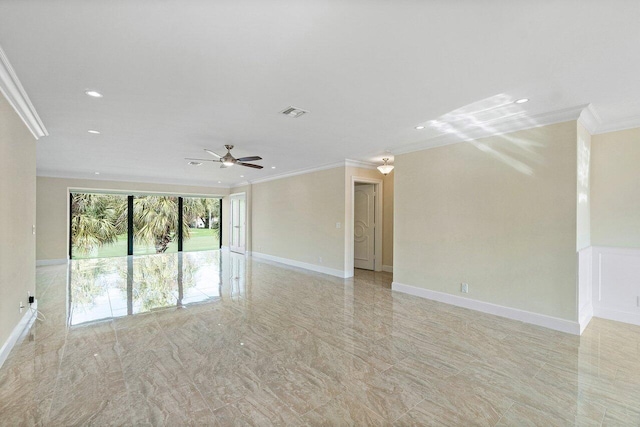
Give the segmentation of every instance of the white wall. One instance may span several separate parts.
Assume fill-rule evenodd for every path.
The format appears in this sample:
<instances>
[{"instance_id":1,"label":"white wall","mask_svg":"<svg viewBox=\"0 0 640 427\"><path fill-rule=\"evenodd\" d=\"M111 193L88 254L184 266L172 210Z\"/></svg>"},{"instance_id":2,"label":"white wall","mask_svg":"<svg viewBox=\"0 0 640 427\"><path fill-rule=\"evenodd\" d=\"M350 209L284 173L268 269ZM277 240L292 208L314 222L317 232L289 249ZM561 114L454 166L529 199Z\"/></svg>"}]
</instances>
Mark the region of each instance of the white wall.
<instances>
[{"instance_id":1,"label":"white wall","mask_svg":"<svg viewBox=\"0 0 640 427\"><path fill-rule=\"evenodd\" d=\"M69 223L69 188L76 189L105 190L143 192L155 192L182 195L201 195L224 196L229 195L229 189L222 188L174 185L129 182L37 177L37 216L38 226L36 238L36 252L38 261L68 259ZM227 233L223 225L223 243Z\"/></svg>"},{"instance_id":2,"label":"white wall","mask_svg":"<svg viewBox=\"0 0 640 427\"><path fill-rule=\"evenodd\" d=\"M577 323L576 198L577 130L575 121L542 127L396 156L395 160L394 283L478 301L567 321ZM467 295L460 292L461 281L469 284L470 291Z\"/></svg>"},{"instance_id":3,"label":"white wall","mask_svg":"<svg viewBox=\"0 0 640 427\"><path fill-rule=\"evenodd\" d=\"M4 97L0 93L0 223L3 224L2 239L0 246L0 348L4 345L24 315L18 308L21 301L27 306L27 290L35 296L35 237L32 233L32 228L36 223L35 211L36 201L36 142L34 138ZM0 352L0 357L6 356L5 352Z\"/></svg>"}]
</instances>

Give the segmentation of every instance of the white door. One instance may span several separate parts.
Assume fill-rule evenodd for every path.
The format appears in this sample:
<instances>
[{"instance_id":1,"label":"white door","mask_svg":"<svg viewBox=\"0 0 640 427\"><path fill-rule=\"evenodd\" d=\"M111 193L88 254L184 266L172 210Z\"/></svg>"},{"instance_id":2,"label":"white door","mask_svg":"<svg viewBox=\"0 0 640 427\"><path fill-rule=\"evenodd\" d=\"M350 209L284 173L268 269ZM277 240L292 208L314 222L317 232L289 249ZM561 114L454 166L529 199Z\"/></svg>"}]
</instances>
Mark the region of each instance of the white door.
<instances>
[{"instance_id":1,"label":"white door","mask_svg":"<svg viewBox=\"0 0 640 427\"><path fill-rule=\"evenodd\" d=\"M355 268L371 270L375 270L375 186L372 184L356 184L354 190L354 264Z\"/></svg>"},{"instance_id":2,"label":"white door","mask_svg":"<svg viewBox=\"0 0 640 427\"><path fill-rule=\"evenodd\" d=\"M232 252L245 253L246 239L245 231L246 225L246 200L245 195L240 195L230 197L231 210L230 233L230 242L229 247Z\"/></svg>"}]
</instances>

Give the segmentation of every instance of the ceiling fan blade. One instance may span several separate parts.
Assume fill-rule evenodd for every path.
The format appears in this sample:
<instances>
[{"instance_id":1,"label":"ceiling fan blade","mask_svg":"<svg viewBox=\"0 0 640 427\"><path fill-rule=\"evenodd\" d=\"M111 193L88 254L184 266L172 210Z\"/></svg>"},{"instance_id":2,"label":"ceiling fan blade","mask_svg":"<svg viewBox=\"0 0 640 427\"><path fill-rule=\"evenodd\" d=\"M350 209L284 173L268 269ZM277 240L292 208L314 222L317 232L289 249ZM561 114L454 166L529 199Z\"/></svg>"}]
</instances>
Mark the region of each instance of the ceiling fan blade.
<instances>
[{"instance_id":1,"label":"ceiling fan blade","mask_svg":"<svg viewBox=\"0 0 640 427\"><path fill-rule=\"evenodd\" d=\"M235 159L241 162L249 161L253 161L262 160L262 158L258 156L250 156L248 157L244 157Z\"/></svg>"},{"instance_id":2,"label":"ceiling fan blade","mask_svg":"<svg viewBox=\"0 0 640 427\"><path fill-rule=\"evenodd\" d=\"M257 169L261 169L264 167L262 166L248 163L238 162L236 164L240 165Z\"/></svg>"},{"instance_id":3,"label":"ceiling fan blade","mask_svg":"<svg viewBox=\"0 0 640 427\"><path fill-rule=\"evenodd\" d=\"M208 149L204 149L204 151L220 159L221 158L223 157L214 152Z\"/></svg>"},{"instance_id":4,"label":"ceiling fan blade","mask_svg":"<svg viewBox=\"0 0 640 427\"><path fill-rule=\"evenodd\" d=\"M219 160L204 159L196 158L185 158L185 160L196 161L214 162L219 162Z\"/></svg>"}]
</instances>

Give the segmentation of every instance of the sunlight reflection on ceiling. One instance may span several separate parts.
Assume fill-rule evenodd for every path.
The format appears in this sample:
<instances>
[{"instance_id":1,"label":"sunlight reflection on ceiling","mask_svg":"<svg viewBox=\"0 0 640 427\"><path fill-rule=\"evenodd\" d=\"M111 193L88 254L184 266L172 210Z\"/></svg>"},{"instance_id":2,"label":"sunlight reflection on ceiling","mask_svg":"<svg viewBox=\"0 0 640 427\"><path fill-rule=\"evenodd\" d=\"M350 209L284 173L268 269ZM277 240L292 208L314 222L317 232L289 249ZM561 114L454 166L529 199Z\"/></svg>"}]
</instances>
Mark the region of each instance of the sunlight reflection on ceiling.
<instances>
[{"instance_id":1,"label":"sunlight reflection on ceiling","mask_svg":"<svg viewBox=\"0 0 640 427\"><path fill-rule=\"evenodd\" d=\"M505 134L500 135L501 130L496 126L500 124L517 122L522 129L535 127L536 123L523 108L523 104L517 104L515 98L505 94L498 94L480 101L456 109L424 124L426 128L436 131L439 135L450 134L455 135L463 141L467 141L481 151L490 155L521 173L531 176L535 173L532 166L514 157L515 155L528 161L539 164L543 162L542 156L536 152L536 148L541 147L541 143L535 141L518 138ZM493 144L489 145L475 140L487 136L493 136L508 141L511 145L500 151L495 148Z\"/></svg>"}]
</instances>

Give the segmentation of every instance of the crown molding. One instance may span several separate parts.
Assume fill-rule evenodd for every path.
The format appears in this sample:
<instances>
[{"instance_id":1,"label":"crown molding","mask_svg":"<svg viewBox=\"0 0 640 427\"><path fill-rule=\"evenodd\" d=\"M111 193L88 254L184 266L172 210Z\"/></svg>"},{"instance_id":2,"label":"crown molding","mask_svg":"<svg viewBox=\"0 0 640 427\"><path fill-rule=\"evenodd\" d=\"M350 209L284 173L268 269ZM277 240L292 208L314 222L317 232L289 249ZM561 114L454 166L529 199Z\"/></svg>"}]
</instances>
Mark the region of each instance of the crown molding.
<instances>
[{"instance_id":1,"label":"crown molding","mask_svg":"<svg viewBox=\"0 0 640 427\"><path fill-rule=\"evenodd\" d=\"M56 171L37 169L36 174L37 178L50 178L67 179L91 181L100 181L121 182L143 184L158 184L182 186L202 187L226 189L230 189L233 185L213 183L209 181L191 180L169 180L160 178L118 175L113 175L107 174L95 175L91 173Z\"/></svg>"},{"instance_id":2,"label":"crown molding","mask_svg":"<svg viewBox=\"0 0 640 427\"><path fill-rule=\"evenodd\" d=\"M604 125L599 126L594 134L599 134L612 132L635 128L640 128L640 116L632 116L610 122Z\"/></svg>"},{"instance_id":3,"label":"crown molding","mask_svg":"<svg viewBox=\"0 0 640 427\"><path fill-rule=\"evenodd\" d=\"M592 104L588 104L581 112L578 118L578 120L591 135L595 134L600 128L602 124L602 120Z\"/></svg>"},{"instance_id":4,"label":"crown molding","mask_svg":"<svg viewBox=\"0 0 640 427\"><path fill-rule=\"evenodd\" d=\"M0 91L11 105L33 135L36 140L44 136L48 136L48 132L45 127L29 98L24 88L19 80L4 51L0 48Z\"/></svg>"},{"instance_id":5,"label":"crown molding","mask_svg":"<svg viewBox=\"0 0 640 427\"><path fill-rule=\"evenodd\" d=\"M345 166L348 167L355 167L359 168L375 170L376 169L378 165L370 162L359 161L357 160L345 159Z\"/></svg>"},{"instance_id":6,"label":"crown molding","mask_svg":"<svg viewBox=\"0 0 640 427\"><path fill-rule=\"evenodd\" d=\"M463 133L459 134L450 133L442 134L436 136L419 142L406 145L391 151L394 155L399 154L403 154L426 149L493 136L497 136L514 132L578 119L583 110L589 105L583 104L574 107L533 115L520 114L509 117L501 121L492 122L490 129L484 129L479 127L475 130L467 130Z\"/></svg>"},{"instance_id":7,"label":"crown molding","mask_svg":"<svg viewBox=\"0 0 640 427\"><path fill-rule=\"evenodd\" d=\"M256 184L281 179L314 172L336 168L341 167L345 167L345 161L338 162L326 164L320 166L301 169L296 170L289 172L279 174L253 180L250 181L251 184Z\"/></svg>"}]
</instances>

